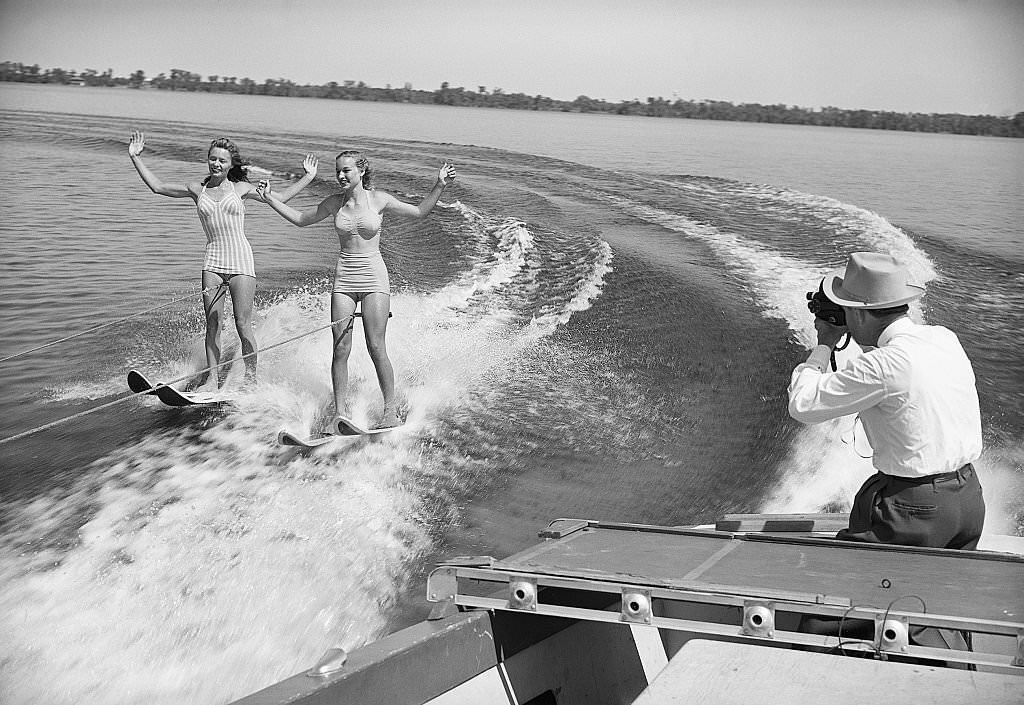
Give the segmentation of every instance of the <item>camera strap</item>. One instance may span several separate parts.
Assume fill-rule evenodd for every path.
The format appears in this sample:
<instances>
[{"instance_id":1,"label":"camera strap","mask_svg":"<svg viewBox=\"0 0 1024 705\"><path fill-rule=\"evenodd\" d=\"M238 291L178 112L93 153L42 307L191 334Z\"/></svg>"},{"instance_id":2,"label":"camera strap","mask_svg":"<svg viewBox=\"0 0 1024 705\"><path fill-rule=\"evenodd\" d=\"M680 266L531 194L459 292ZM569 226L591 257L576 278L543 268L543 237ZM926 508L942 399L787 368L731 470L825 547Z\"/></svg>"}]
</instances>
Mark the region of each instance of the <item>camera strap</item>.
<instances>
[{"instance_id":1,"label":"camera strap","mask_svg":"<svg viewBox=\"0 0 1024 705\"><path fill-rule=\"evenodd\" d=\"M850 334L846 333L845 342L834 347L830 352L830 365L833 372L837 371L837 365L835 356L835 352L843 350L847 348L852 338Z\"/></svg>"}]
</instances>

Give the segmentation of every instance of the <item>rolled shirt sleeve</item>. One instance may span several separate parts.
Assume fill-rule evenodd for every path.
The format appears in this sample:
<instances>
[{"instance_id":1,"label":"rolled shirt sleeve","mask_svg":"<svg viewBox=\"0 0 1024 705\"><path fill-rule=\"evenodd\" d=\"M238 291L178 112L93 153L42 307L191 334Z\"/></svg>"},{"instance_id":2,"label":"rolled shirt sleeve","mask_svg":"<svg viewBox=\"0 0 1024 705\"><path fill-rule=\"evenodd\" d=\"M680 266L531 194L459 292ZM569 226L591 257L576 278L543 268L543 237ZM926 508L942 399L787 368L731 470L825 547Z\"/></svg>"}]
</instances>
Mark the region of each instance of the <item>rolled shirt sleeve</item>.
<instances>
[{"instance_id":1,"label":"rolled shirt sleeve","mask_svg":"<svg viewBox=\"0 0 1024 705\"><path fill-rule=\"evenodd\" d=\"M819 345L814 348L806 361L794 369L788 391L789 397L789 413L796 420L806 424L819 423L842 416L857 413L875 404L885 396L885 384L868 355L861 355L839 372L827 372L831 351L827 346Z\"/></svg>"},{"instance_id":2,"label":"rolled shirt sleeve","mask_svg":"<svg viewBox=\"0 0 1024 705\"><path fill-rule=\"evenodd\" d=\"M955 334L940 326L916 325L907 317L892 322L879 337L877 346L851 359L837 372L828 372L829 349L824 346L815 347L805 362L794 368L789 389L789 413L794 419L807 424L818 423L858 413L867 440L872 449L872 465L883 473L907 477L918 477L951 471L977 459L982 449L981 419L973 369Z\"/></svg>"}]
</instances>

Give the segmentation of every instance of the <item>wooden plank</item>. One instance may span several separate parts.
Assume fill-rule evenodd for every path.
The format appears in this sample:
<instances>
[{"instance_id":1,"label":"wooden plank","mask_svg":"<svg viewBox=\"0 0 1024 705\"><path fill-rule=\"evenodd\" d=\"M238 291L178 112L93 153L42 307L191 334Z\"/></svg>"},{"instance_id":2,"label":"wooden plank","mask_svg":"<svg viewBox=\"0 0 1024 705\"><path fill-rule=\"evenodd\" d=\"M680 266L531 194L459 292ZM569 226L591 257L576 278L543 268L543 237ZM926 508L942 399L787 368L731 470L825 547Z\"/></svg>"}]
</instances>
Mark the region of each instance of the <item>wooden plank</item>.
<instances>
[{"instance_id":1,"label":"wooden plank","mask_svg":"<svg viewBox=\"0 0 1024 705\"><path fill-rule=\"evenodd\" d=\"M722 546L718 551L698 566L690 570L687 574L681 578L685 581L693 581L699 579L701 575L712 567L730 553L741 545L739 541L729 541Z\"/></svg>"},{"instance_id":2,"label":"wooden plank","mask_svg":"<svg viewBox=\"0 0 1024 705\"><path fill-rule=\"evenodd\" d=\"M791 705L795 703L828 703L832 705L863 705L868 702L882 702L892 705L945 705L949 703L985 703L989 705L1021 704L1024 691L1024 676L977 672L773 648L747 644L691 639L676 655L650 686L634 701L633 705L690 705L694 703L714 703L718 705Z\"/></svg>"},{"instance_id":3,"label":"wooden plank","mask_svg":"<svg viewBox=\"0 0 1024 705\"><path fill-rule=\"evenodd\" d=\"M803 514L727 514L716 522L715 527L717 531L744 532L825 532L834 533L848 526L849 513L805 513Z\"/></svg>"},{"instance_id":4,"label":"wooden plank","mask_svg":"<svg viewBox=\"0 0 1024 705\"><path fill-rule=\"evenodd\" d=\"M770 594L774 592L842 596L853 604L870 605L883 609L892 604L894 610L994 621L1020 621L1024 612L1024 558L983 552L884 546L834 540L761 535L736 535L717 532L676 534L590 527L561 540L550 540L531 550L495 563L495 571L533 573L668 587L676 585L698 590L702 583L717 590L729 589L740 594ZM686 581L684 577L699 568L700 575L697 581ZM732 541L739 546L724 555L718 552Z\"/></svg>"},{"instance_id":5,"label":"wooden plank","mask_svg":"<svg viewBox=\"0 0 1024 705\"><path fill-rule=\"evenodd\" d=\"M700 578L708 583L774 589L798 590L812 594L843 595L853 604L911 612L960 617L968 619L1014 622L1024 621L1024 560L992 560L976 552L919 549L915 551L879 550L879 546L840 541L823 541L819 544L803 542L792 544L783 541L767 542L759 539L750 541L743 539L741 547L707 570Z\"/></svg>"},{"instance_id":6,"label":"wooden plank","mask_svg":"<svg viewBox=\"0 0 1024 705\"><path fill-rule=\"evenodd\" d=\"M654 584L663 579L679 578L713 557L732 539L728 534L685 536L668 533L650 533L632 530L602 529L592 527L558 540L551 540L496 563L494 567L511 571L536 572L547 572L553 569L593 577L611 574L621 574L631 576L645 576Z\"/></svg>"},{"instance_id":7,"label":"wooden plank","mask_svg":"<svg viewBox=\"0 0 1024 705\"><path fill-rule=\"evenodd\" d=\"M570 519L559 519L554 521L547 527L538 532L539 538L550 538L559 539L567 536L588 526L590 522L586 520Z\"/></svg>"},{"instance_id":8,"label":"wooden plank","mask_svg":"<svg viewBox=\"0 0 1024 705\"><path fill-rule=\"evenodd\" d=\"M630 629L639 658L648 684L652 682L668 663L668 659L663 641L657 628L645 625L631 624Z\"/></svg>"}]
</instances>

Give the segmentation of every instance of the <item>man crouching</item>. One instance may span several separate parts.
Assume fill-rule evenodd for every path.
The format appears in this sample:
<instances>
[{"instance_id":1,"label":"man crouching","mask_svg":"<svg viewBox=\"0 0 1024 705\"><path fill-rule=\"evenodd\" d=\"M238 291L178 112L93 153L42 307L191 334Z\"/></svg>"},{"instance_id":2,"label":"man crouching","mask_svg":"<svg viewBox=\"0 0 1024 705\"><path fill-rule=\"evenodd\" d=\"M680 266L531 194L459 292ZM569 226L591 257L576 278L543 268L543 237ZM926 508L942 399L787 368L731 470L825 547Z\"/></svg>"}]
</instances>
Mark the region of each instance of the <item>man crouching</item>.
<instances>
[{"instance_id":1,"label":"man crouching","mask_svg":"<svg viewBox=\"0 0 1024 705\"><path fill-rule=\"evenodd\" d=\"M789 389L789 414L796 420L809 424L857 413L873 452L872 463L877 472L859 489L851 509L848 528L839 531L836 538L864 542L975 550L984 527L985 506L981 487L972 463L982 452L982 437L979 404L972 366L956 335L945 327L915 324L908 316L908 304L924 294L924 287L911 283L907 270L887 255L859 251L850 255L845 271L833 272L822 281L821 293L845 312L845 326L835 325L816 315L817 345L804 363L794 368ZM831 353L846 332L866 351L835 372L827 371Z\"/></svg>"}]
</instances>

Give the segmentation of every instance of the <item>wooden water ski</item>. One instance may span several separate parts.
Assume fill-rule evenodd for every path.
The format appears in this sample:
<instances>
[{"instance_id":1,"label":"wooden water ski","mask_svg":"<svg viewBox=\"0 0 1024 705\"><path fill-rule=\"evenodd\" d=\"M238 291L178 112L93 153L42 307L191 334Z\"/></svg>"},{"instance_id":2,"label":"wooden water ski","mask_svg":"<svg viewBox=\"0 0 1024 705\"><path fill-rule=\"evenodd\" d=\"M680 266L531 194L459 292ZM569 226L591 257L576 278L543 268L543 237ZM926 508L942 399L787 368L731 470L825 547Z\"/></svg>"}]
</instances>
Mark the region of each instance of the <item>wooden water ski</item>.
<instances>
[{"instance_id":1,"label":"wooden water ski","mask_svg":"<svg viewBox=\"0 0 1024 705\"><path fill-rule=\"evenodd\" d=\"M384 434L395 430L402 426L368 429L359 425L351 419L343 416L339 416L334 420L333 429L335 433L341 436L351 436L360 435L367 436Z\"/></svg>"},{"instance_id":2,"label":"wooden water ski","mask_svg":"<svg viewBox=\"0 0 1024 705\"><path fill-rule=\"evenodd\" d=\"M282 445L300 447L298 448L313 449L333 442L341 438L336 434L330 433L319 436L304 438L285 430L281 430L278 434L278 442Z\"/></svg>"},{"instance_id":3,"label":"wooden water ski","mask_svg":"<svg viewBox=\"0 0 1024 705\"><path fill-rule=\"evenodd\" d=\"M155 394L154 386L146 377L136 370L130 370L127 375L127 383L132 392L139 393L146 392L150 394Z\"/></svg>"},{"instance_id":4,"label":"wooden water ski","mask_svg":"<svg viewBox=\"0 0 1024 705\"><path fill-rule=\"evenodd\" d=\"M127 377L129 388L134 392L152 394L167 406L180 407L202 405L215 405L231 401L232 397L222 391L212 392L184 392L158 382L154 384L138 371L130 370Z\"/></svg>"}]
</instances>

